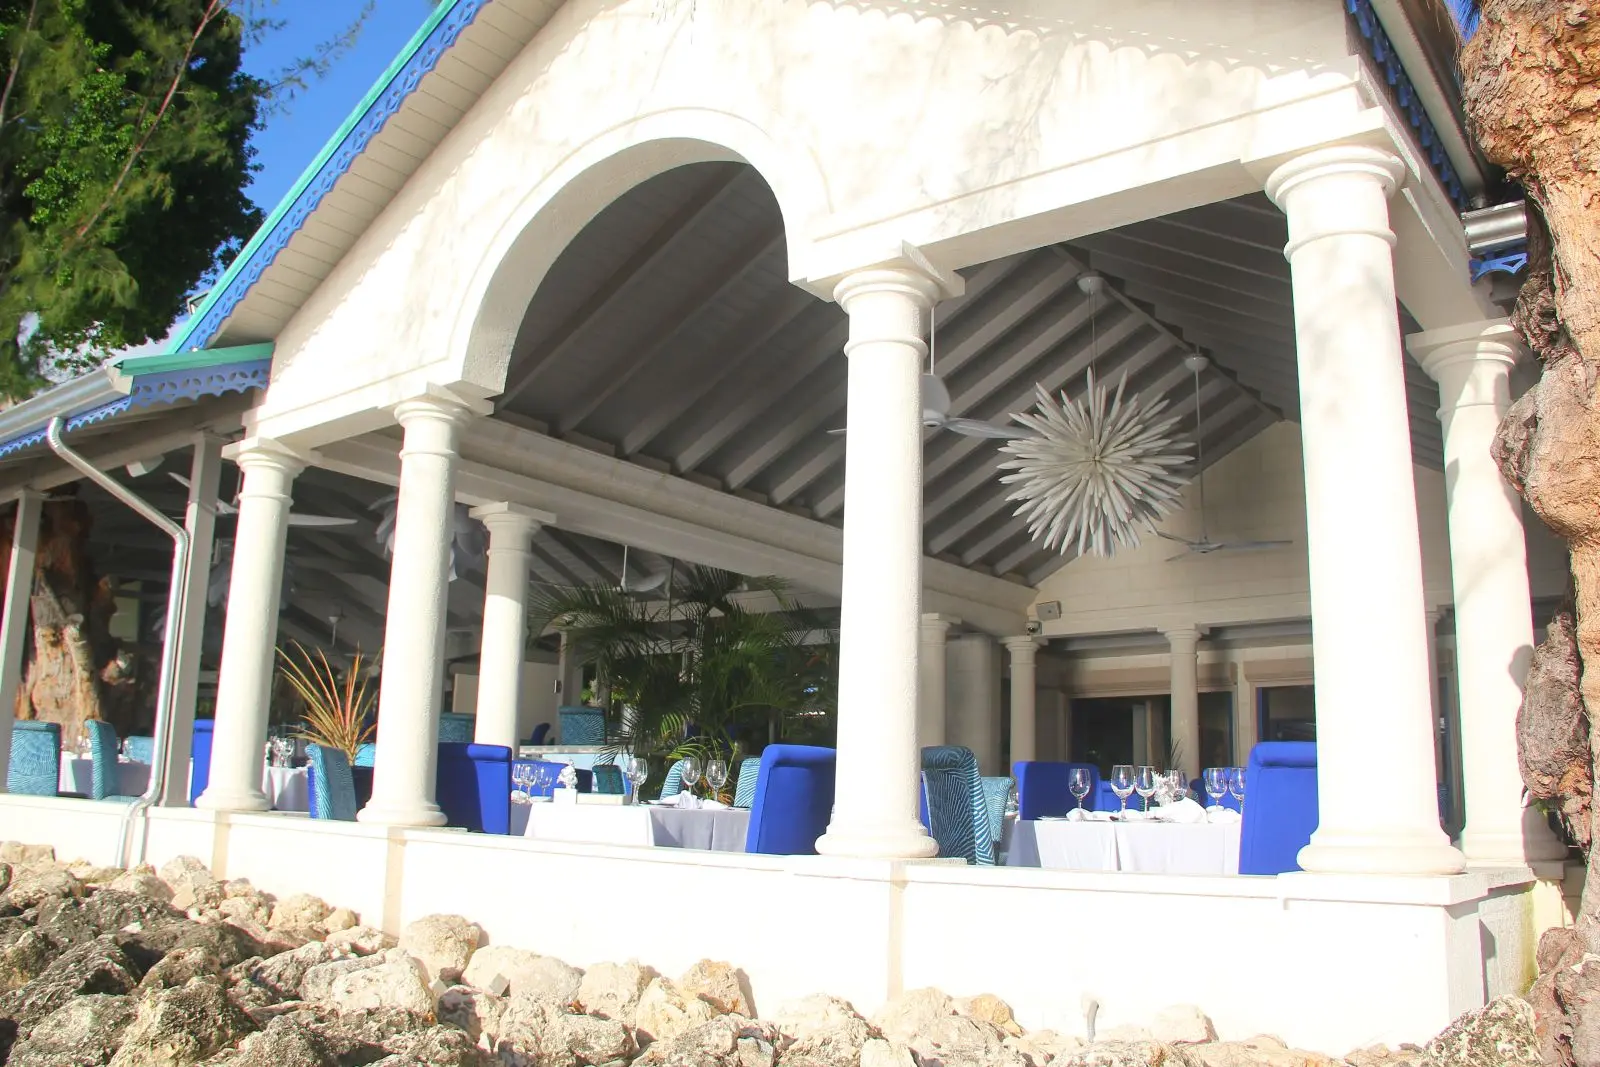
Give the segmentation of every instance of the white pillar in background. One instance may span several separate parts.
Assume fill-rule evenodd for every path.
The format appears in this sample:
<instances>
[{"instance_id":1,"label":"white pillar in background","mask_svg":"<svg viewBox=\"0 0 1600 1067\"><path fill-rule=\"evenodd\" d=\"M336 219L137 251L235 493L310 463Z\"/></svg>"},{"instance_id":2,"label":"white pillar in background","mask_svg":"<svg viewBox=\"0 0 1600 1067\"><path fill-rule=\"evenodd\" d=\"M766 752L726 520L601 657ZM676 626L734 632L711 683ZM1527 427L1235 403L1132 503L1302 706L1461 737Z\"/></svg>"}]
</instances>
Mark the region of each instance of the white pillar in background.
<instances>
[{"instance_id":1,"label":"white pillar in background","mask_svg":"<svg viewBox=\"0 0 1600 1067\"><path fill-rule=\"evenodd\" d=\"M1037 693L1036 660L1038 640L1030 635L1003 639L1010 660L1010 763L1035 760L1037 756ZM1001 774L1008 773L1003 767Z\"/></svg>"},{"instance_id":2,"label":"white pillar in background","mask_svg":"<svg viewBox=\"0 0 1600 1067\"><path fill-rule=\"evenodd\" d=\"M1504 866L1565 857L1567 851L1535 808L1522 806L1523 784L1518 764L1515 724L1534 639L1524 531L1518 497L1501 476L1490 449L1509 402L1509 374L1521 351L1513 326L1503 319L1411 335L1407 348L1440 386L1454 607L1458 698L1466 823L1459 844L1470 866Z\"/></svg>"},{"instance_id":3,"label":"white pillar in background","mask_svg":"<svg viewBox=\"0 0 1600 1067\"><path fill-rule=\"evenodd\" d=\"M488 532L487 566L481 640L474 741L480 744L517 748L523 665L526 657L526 636L532 537L540 527L555 521L549 514L511 503L498 503L473 509L471 516L483 523Z\"/></svg>"},{"instance_id":4,"label":"white pillar in background","mask_svg":"<svg viewBox=\"0 0 1600 1067\"><path fill-rule=\"evenodd\" d=\"M946 744L968 748L975 754L981 775L1001 775L1002 707L1002 688L1003 668L999 643L986 633L965 633L949 641L947 671L949 686L947 693Z\"/></svg>"},{"instance_id":5,"label":"white pillar in background","mask_svg":"<svg viewBox=\"0 0 1600 1067\"><path fill-rule=\"evenodd\" d=\"M832 821L816 847L822 854L883 858L933 856L938 847L919 820L920 770L918 707L922 541L922 413L920 386L930 308L942 292L939 281L918 269L869 269L846 276L835 288L835 298L849 315L845 515L842 568L837 783Z\"/></svg>"},{"instance_id":6,"label":"white pillar in background","mask_svg":"<svg viewBox=\"0 0 1600 1067\"><path fill-rule=\"evenodd\" d=\"M1440 830L1435 784L1420 545L1406 397L1387 201L1404 173L1404 163L1388 152L1355 144L1312 151L1275 169L1265 190L1288 217L1287 250L1294 292L1317 700L1320 825L1298 859L1305 870L1343 873L1442 874L1463 870L1464 860ZM1382 783L1382 804L1371 803L1374 782Z\"/></svg>"},{"instance_id":7,"label":"white pillar in background","mask_svg":"<svg viewBox=\"0 0 1600 1067\"><path fill-rule=\"evenodd\" d=\"M1200 736L1197 649L1201 631L1192 627L1181 627L1164 631L1170 650L1170 705L1169 746L1177 749L1186 781L1198 776L1200 761ZM1163 765L1168 762L1164 754Z\"/></svg>"},{"instance_id":8,"label":"white pillar in background","mask_svg":"<svg viewBox=\"0 0 1600 1067\"><path fill-rule=\"evenodd\" d=\"M165 807L184 807L189 803L191 753L209 593L217 504L222 463L222 440L204 431L194 437L185 525L190 538L190 553L186 573L186 598L183 604L182 639L177 653L172 722L168 725L166 753L156 753L154 758L166 760L162 794L157 802Z\"/></svg>"},{"instance_id":9,"label":"white pillar in background","mask_svg":"<svg viewBox=\"0 0 1600 1067\"><path fill-rule=\"evenodd\" d=\"M265 811L271 806L261 789L283 579L284 559L293 480L304 467L307 460L273 440L252 438L232 446L234 460L242 475L217 692L216 711L208 785L196 801L196 807L228 811Z\"/></svg>"},{"instance_id":10,"label":"white pillar in background","mask_svg":"<svg viewBox=\"0 0 1600 1067\"><path fill-rule=\"evenodd\" d=\"M442 825L446 819L435 802L437 743L444 682L444 647L455 502L454 486L459 428L473 414L466 406L451 399L429 396L403 401L394 410L404 434L379 699L379 713L372 797L358 814L358 821L390 825Z\"/></svg>"},{"instance_id":11,"label":"white pillar in background","mask_svg":"<svg viewBox=\"0 0 1600 1067\"><path fill-rule=\"evenodd\" d=\"M16 496L16 515L7 572L7 583L3 605L0 609L0 793L5 793L16 703L23 676L25 636L31 624L31 601L36 571L37 545L42 510L43 496L31 490L23 490Z\"/></svg>"},{"instance_id":12,"label":"white pillar in background","mask_svg":"<svg viewBox=\"0 0 1600 1067\"><path fill-rule=\"evenodd\" d=\"M947 615L925 614L921 616L921 656L919 662L918 712L918 748L945 745L946 729L947 658L946 653L948 636L951 626L960 624L960 620Z\"/></svg>"},{"instance_id":13,"label":"white pillar in background","mask_svg":"<svg viewBox=\"0 0 1600 1067\"><path fill-rule=\"evenodd\" d=\"M576 706L582 704L583 672L583 663L578 657L575 642L564 630L560 636L558 659L558 688L550 713L551 730L548 735L548 742L553 744L559 740L559 718L556 710L561 706Z\"/></svg>"},{"instance_id":14,"label":"white pillar in background","mask_svg":"<svg viewBox=\"0 0 1600 1067\"><path fill-rule=\"evenodd\" d=\"M1236 665L1233 718L1234 746L1234 762L1240 766L1247 766L1250 752L1259 740L1258 692L1255 683L1249 678L1247 661L1239 661Z\"/></svg>"}]
</instances>

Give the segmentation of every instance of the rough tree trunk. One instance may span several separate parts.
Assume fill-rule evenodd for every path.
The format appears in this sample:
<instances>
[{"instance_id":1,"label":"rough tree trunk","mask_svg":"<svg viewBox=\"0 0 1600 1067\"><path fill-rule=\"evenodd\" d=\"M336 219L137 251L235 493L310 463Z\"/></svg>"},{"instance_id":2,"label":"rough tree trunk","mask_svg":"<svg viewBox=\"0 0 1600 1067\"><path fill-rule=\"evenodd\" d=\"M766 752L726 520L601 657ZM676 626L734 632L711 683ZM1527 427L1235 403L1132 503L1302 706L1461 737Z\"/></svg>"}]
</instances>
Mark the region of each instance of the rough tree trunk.
<instances>
[{"instance_id":1,"label":"rough tree trunk","mask_svg":"<svg viewBox=\"0 0 1600 1067\"><path fill-rule=\"evenodd\" d=\"M1600 835L1599 813L1591 800L1600 745L1600 609L1600 421L1596 395L1600 361L1600 3L1588 0L1482 0L1480 27L1461 55L1465 103L1472 129L1487 155L1523 185L1531 203L1530 268L1513 319L1544 367L1539 383L1506 415L1495 452L1505 474L1540 518L1569 544L1572 576L1571 610L1558 617L1534 658L1518 723L1519 750L1525 779L1534 795L1557 804L1587 856ZM1600 1065L1600 864L1590 864L1576 930L1549 932L1539 946L1540 977L1532 992L1544 1056L1552 1064Z\"/></svg>"}]
</instances>

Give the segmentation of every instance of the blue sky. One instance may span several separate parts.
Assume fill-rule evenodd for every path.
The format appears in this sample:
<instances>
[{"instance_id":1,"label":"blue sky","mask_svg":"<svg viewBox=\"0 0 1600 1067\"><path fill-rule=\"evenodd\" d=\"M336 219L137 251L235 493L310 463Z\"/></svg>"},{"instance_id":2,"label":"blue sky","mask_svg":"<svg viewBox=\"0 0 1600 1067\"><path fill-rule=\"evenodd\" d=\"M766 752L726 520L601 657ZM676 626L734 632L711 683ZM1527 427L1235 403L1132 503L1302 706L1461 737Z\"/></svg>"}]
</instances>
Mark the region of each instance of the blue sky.
<instances>
[{"instance_id":1,"label":"blue sky","mask_svg":"<svg viewBox=\"0 0 1600 1067\"><path fill-rule=\"evenodd\" d=\"M267 115L264 127L251 142L258 152L255 162L260 166L248 194L264 212L270 212L325 143L431 12L429 0L378 0L354 47L343 54L324 77L313 81L286 106ZM361 0L280 0L265 13L285 24L246 52L245 65L250 73L269 80L297 58L313 54L319 44L332 39L349 26L362 7Z\"/></svg>"}]
</instances>

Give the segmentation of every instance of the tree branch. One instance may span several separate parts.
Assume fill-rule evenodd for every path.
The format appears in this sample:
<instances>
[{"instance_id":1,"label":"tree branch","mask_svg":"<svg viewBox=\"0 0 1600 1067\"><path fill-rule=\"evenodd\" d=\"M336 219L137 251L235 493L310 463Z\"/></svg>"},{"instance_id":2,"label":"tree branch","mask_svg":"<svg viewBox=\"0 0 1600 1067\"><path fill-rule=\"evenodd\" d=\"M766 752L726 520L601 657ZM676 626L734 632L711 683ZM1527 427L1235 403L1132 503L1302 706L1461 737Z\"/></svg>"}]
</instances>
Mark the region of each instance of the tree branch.
<instances>
[{"instance_id":1,"label":"tree branch","mask_svg":"<svg viewBox=\"0 0 1600 1067\"><path fill-rule=\"evenodd\" d=\"M4 125L9 102L22 65L26 39L33 29L37 16L38 0L31 0L27 19L25 24L2 91L0 91L0 126Z\"/></svg>"}]
</instances>

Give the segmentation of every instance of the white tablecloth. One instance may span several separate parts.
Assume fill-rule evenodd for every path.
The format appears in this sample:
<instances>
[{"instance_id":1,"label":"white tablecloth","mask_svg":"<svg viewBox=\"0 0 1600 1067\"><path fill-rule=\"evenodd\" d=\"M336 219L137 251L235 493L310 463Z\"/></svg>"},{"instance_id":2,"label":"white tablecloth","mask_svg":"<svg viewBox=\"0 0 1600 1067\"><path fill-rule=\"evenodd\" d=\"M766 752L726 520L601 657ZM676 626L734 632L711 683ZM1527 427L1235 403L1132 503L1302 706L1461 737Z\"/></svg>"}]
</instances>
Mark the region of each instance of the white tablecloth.
<instances>
[{"instance_id":1,"label":"white tablecloth","mask_svg":"<svg viewBox=\"0 0 1600 1067\"><path fill-rule=\"evenodd\" d=\"M1153 822L1091 822L1018 820L1012 829L1007 865L1051 868L1181 874L1238 874L1240 831L1239 822L1216 824L1180 824Z\"/></svg>"},{"instance_id":2,"label":"white tablecloth","mask_svg":"<svg viewBox=\"0 0 1600 1067\"><path fill-rule=\"evenodd\" d=\"M512 804L511 833L541 840L643 846L675 847L730 852L743 852L751 812L739 809L680 809L663 807L538 802Z\"/></svg>"},{"instance_id":3,"label":"white tablecloth","mask_svg":"<svg viewBox=\"0 0 1600 1067\"><path fill-rule=\"evenodd\" d=\"M80 793L88 797L92 790L92 759L63 751L60 758L59 791L66 793ZM117 766L114 790L114 795L131 796L141 796L148 786L151 770L150 764L119 760Z\"/></svg>"},{"instance_id":4,"label":"white tablecloth","mask_svg":"<svg viewBox=\"0 0 1600 1067\"><path fill-rule=\"evenodd\" d=\"M262 790L274 811L309 812L309 796L307 772L306 767L281 767L268 764L263 767Z\"/></svg>"}]
</instances>

